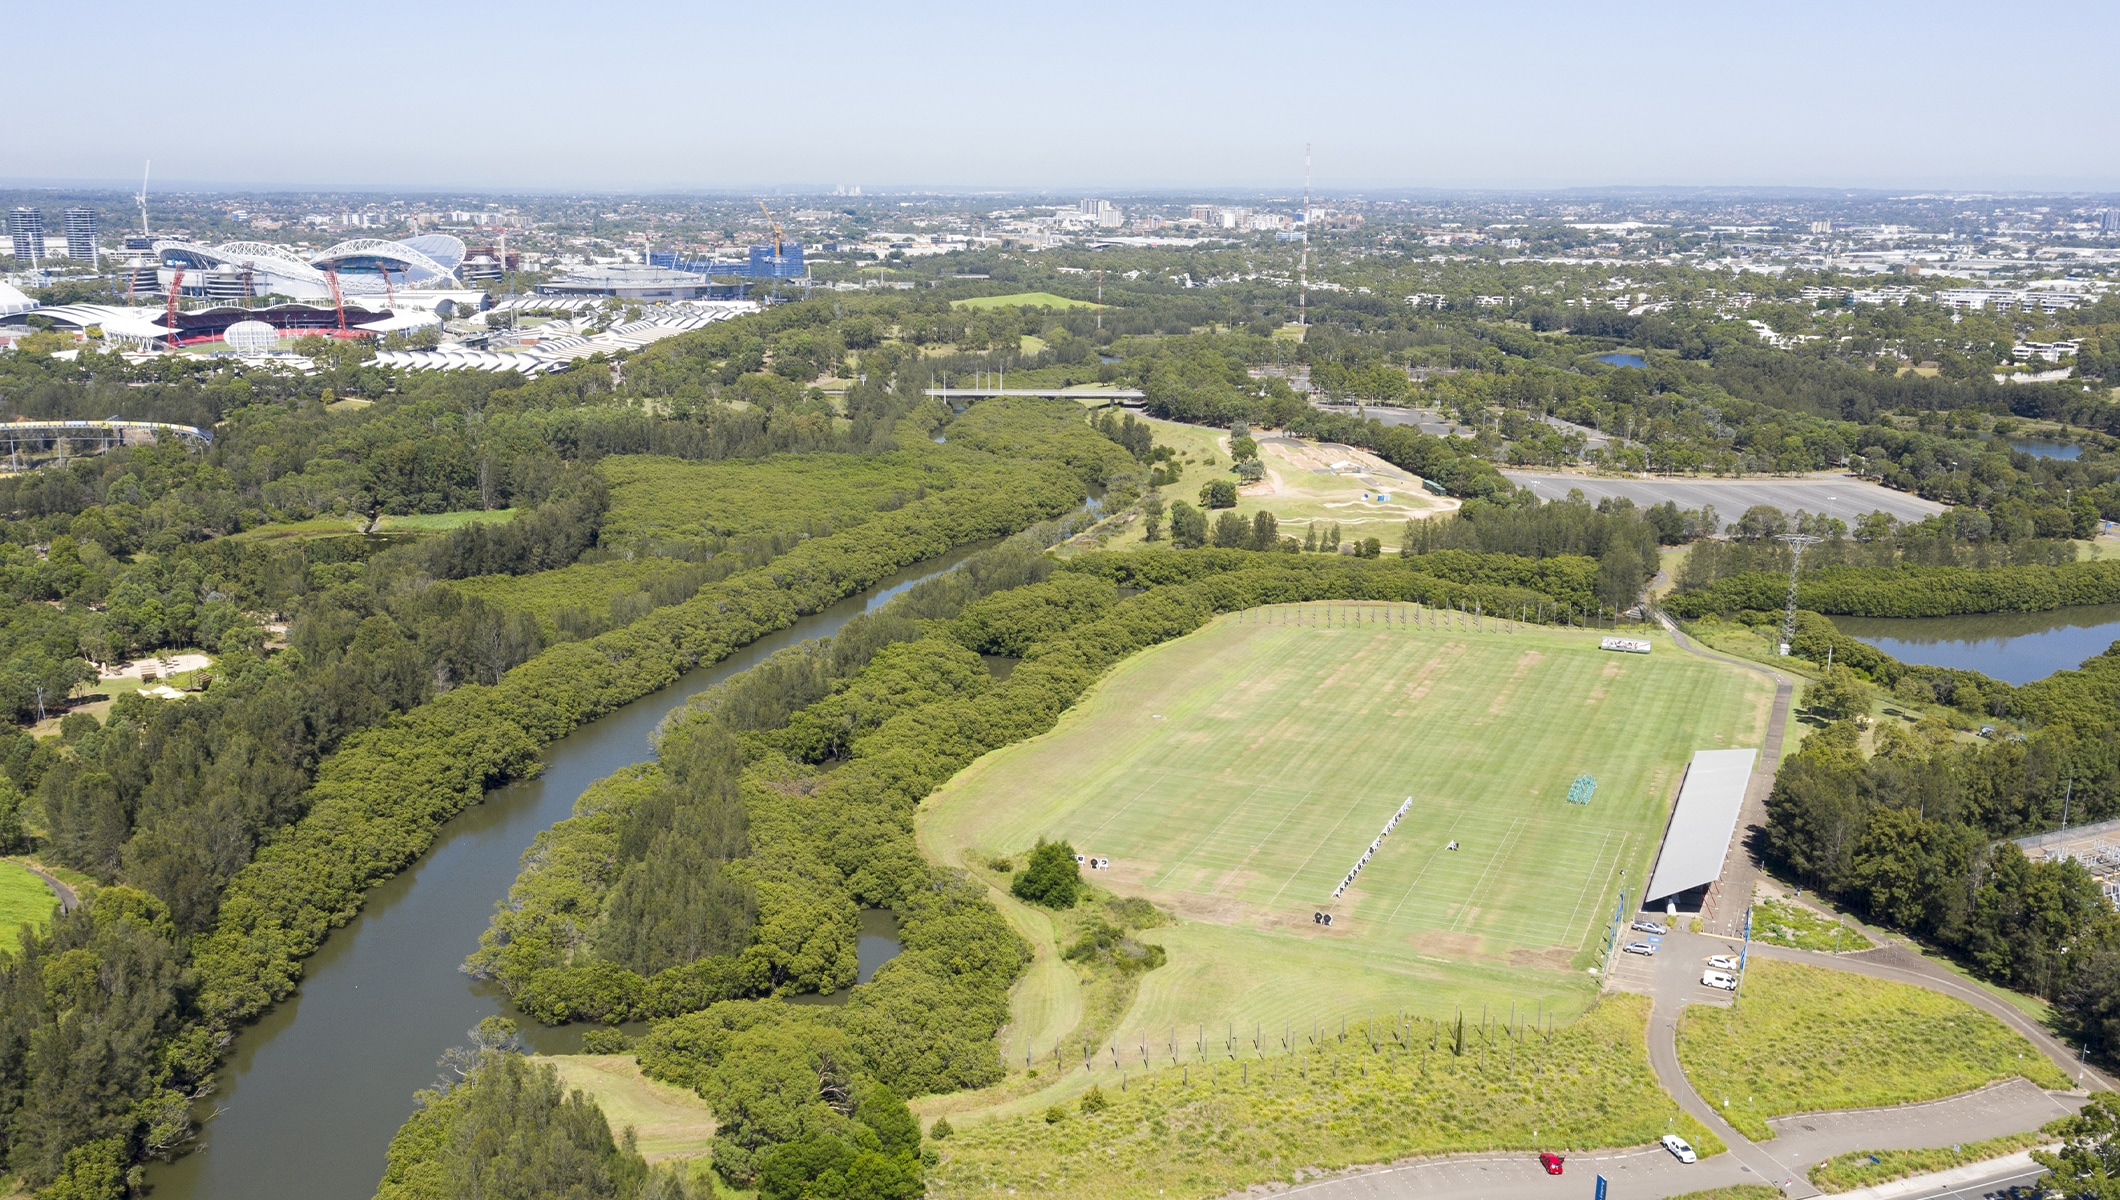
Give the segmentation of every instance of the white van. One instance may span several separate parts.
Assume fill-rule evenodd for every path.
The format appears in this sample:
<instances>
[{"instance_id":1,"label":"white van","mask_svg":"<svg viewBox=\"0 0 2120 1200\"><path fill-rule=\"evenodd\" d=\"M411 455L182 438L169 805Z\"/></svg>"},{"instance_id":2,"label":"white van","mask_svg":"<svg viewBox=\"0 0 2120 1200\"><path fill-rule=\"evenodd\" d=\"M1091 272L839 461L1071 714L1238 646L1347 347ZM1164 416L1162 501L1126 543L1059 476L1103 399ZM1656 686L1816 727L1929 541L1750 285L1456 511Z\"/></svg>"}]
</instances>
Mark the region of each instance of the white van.
<instances>
[{"instance_id":1,"label":"white van","mask_svg":"<svg viewBox=\"0 0 2120 1200\"><path fill-rule=\"evenodd\" d=\"M1725 972L1711 969L1704 971L1700 982L1706 986L1734 992L1739 984L1736 977Z\"/></svg>"}]
</instances>

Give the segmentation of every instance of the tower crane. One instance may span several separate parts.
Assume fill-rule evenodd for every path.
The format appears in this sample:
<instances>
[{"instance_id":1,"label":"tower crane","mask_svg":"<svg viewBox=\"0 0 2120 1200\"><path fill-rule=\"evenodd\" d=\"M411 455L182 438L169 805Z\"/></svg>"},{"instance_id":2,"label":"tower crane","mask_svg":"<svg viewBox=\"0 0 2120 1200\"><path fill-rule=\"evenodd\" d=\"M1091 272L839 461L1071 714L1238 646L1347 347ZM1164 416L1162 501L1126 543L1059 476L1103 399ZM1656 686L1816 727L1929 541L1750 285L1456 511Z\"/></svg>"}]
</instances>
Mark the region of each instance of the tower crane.
<instances>
[{"instance_id":1,"label":"tower crane","mask_svg":"<svg viewBox=\"0 0 2120 1200\"><path fill-rule=\"evenodd\" d=\"M784 233L781 225L773 216L762 198L758 204L773 234L773 284L771 294L777 298L778 284L783 275L784 261Z\"/></svg>"},{"instance_id":2,"label":"tower crane","mask_svg":"<svg viewBox=\"0 0 2120 1200\"><path fill-rule=\"evenodd\" d=\"M777 263L783 254L783 245L784 235L782 227L773 216L764 201L760 199L759 205L773 235L774 257Z\"/></svg>"}]
</instances>

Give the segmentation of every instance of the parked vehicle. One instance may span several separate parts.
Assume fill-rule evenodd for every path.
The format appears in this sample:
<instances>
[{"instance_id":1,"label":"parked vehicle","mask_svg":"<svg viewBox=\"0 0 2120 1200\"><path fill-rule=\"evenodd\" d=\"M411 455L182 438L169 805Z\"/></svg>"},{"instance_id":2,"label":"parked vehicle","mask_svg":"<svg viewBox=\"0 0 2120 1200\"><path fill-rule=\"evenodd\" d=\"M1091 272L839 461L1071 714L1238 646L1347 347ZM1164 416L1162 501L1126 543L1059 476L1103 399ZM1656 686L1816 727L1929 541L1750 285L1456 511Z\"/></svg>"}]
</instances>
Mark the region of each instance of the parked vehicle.
<instances>
[{"instance_id":1,"label":"parked vehicle","mask_svg":"<svg viewBox=\"0 0 2120 1200\"><path fill-rule=\"evenodd\" d=\"M1657 951L1657 944L1647 941L1634 941L1624 945L1623 950L1628 953L1646 956L1653 956Z\"/></svg>"},{"instance_id":2,"label":"parked vehicle","mask_svg":"<svg viewBox=\"0 0 2120 1200\"><path fill-rule=\"evenodd\" d=\"M1563 1156L1550 1152L1541 1152L1537 1158L1547 1174L1557 1176L1563 1174L1564 1160Z\"/></svg>"},{"instance_id":3,"label":"parked vehicle","mask_svg":"<svg viewBox=\"0 0 2120 1200\"><path fill-rule=\"evenodd\" d=\"M1666 925L1644 919L1632 922L1631 927L1634 931L1659 935L1665 935L1668 931Z\"/></svg>"},{"instance_id":4,"label":"parked vehicle","mask_svg":"<svg viewBox=\"0 0 2120 1200\"><path fill-rule=\"evenodd\" d=\"M1738 971L1740 965L1737 957L1728 955L1714 955L1707 959L1708 965L1715 970L1730 972Z\"/></svg>"},{"instance_id":5,"label":"parked vehicle","mask_svg":"<svg viewBox=\"0 0 2120 1200\"><path fill-rule=\"evenodd\" d=\"M1696 1152L1686 1140L1675 1134L1666 1134L1659 1140L1662 1146L1683 1164L1691 1164L1697 1161Z\"/></svg>"},{"instance_id":6,"label":"parked vehicle","mask_svg":"<svg viewBox=\"0 0 2120 1200\"><path fill-rule=\"evenodd\" d=\"M1711 969L1704 972L1701 978L1702 984L1711 987L1734 992L1738 985L1736 977L1725 972Z\"/></svg>"}]
</instances>

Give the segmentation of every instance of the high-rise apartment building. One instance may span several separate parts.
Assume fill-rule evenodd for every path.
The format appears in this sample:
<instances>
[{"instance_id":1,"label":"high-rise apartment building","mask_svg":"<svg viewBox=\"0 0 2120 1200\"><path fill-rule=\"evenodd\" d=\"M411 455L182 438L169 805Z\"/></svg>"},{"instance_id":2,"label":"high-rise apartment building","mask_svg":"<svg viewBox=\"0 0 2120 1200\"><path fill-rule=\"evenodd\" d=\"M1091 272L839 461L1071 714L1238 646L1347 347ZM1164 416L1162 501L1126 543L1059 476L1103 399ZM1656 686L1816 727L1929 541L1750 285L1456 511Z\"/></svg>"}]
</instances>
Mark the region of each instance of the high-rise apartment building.
<instances>
[{"instance_id":1,"label":"high-rise apartment building","mask_svg":"<svg viewBox=\"0 0 2120 1200\"><path fill-rule=\"evenodd\" d=\"M8 212L7 227L12 241L14 257L19 261L40 262L45 255L43 218L41 211L25 207L18 207Z\"/></svg>"},{"instance_id":2,"label":"high-rise apartment building","mask_svg":"<svg viewBox=\"0 0 2120 1200\"><path fill-rule=\"evenodd\" d=\"M98 215L95 210L81 207L69 207L65 213L65 230L67 246L67 256L72 259L84 259L94 261L97 257L97 237Z\"/></svg>"},{"instance_id":3,"label":"high-rise apartment building","mask_svg":"<svg viewBox=\"0 0 2120 1200\"><path fill-rule=\"evenodd\" d=\"M2112 208L2107 208L2102 212L2101 223L2101 231L2106 234L2120 233L2120 209Z\"/></svg>"}]
</instances>

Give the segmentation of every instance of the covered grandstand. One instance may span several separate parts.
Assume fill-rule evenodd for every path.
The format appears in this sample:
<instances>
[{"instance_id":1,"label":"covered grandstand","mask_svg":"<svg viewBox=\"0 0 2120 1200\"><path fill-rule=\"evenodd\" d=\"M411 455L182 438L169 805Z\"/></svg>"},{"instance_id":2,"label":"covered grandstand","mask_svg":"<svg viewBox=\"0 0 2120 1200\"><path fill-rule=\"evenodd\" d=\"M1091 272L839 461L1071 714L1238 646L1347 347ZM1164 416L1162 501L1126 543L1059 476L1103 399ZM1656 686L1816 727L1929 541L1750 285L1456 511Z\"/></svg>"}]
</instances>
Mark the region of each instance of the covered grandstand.
<instances>
[{"instance_id":1,"label":"covered grandstand","mask_svg":"<svg viewBox=\"0 0 2120 1200\"><path fill-rule=\"evenodd\" d=\"M285 336L316 334L335 336L341 332L341 310L329 304L290 303L255 309L229 305L176 313L177 345L193 345L222 340L228 328L245 320L269 324ZM93 304L75 304L39 308L38 315L51 321L59 329L74 333L98 328L105 338L138 345L169 344L166 309ZM371 308L350 304L343 307L344 332L352 335L371 336L430 323L432 319L407 321L389 308Z\"/></svg>"},{"instance_id":2,"label":"covered grandstand","mask_svg":"<svg viewBox=\"0 0 2120 1200\"><path fill-rule=\"evenodd\" d=\"M1695 910L1709 889L1721 876L1758 753L1751 749L1697 751L1689 764L1648 885L1643 894L1644 908L1665 904Z\"/></svg>"},{"instance_id":3,"label":"covered grandstand","mask_svg":"<svg viewBox=\"0 0 2120 1200\"><path fill-rule=\"evenodd\" d=\"M174 239L156 239L152 250L153 264L145 271L137 267L130 273L135 294L147 292L150 273L156 293L165 293L174 285L181 294L226 299L271 295L310 301L331 300L334 274L341 296L382 296L400 289L436 291L462 290L456 273L466 254L463 241L447 234L429 234L401 240L359 238L343 241L314 254L304 254L289 247L245 240L214 245Z\"/></svg>"}]
</instances>

